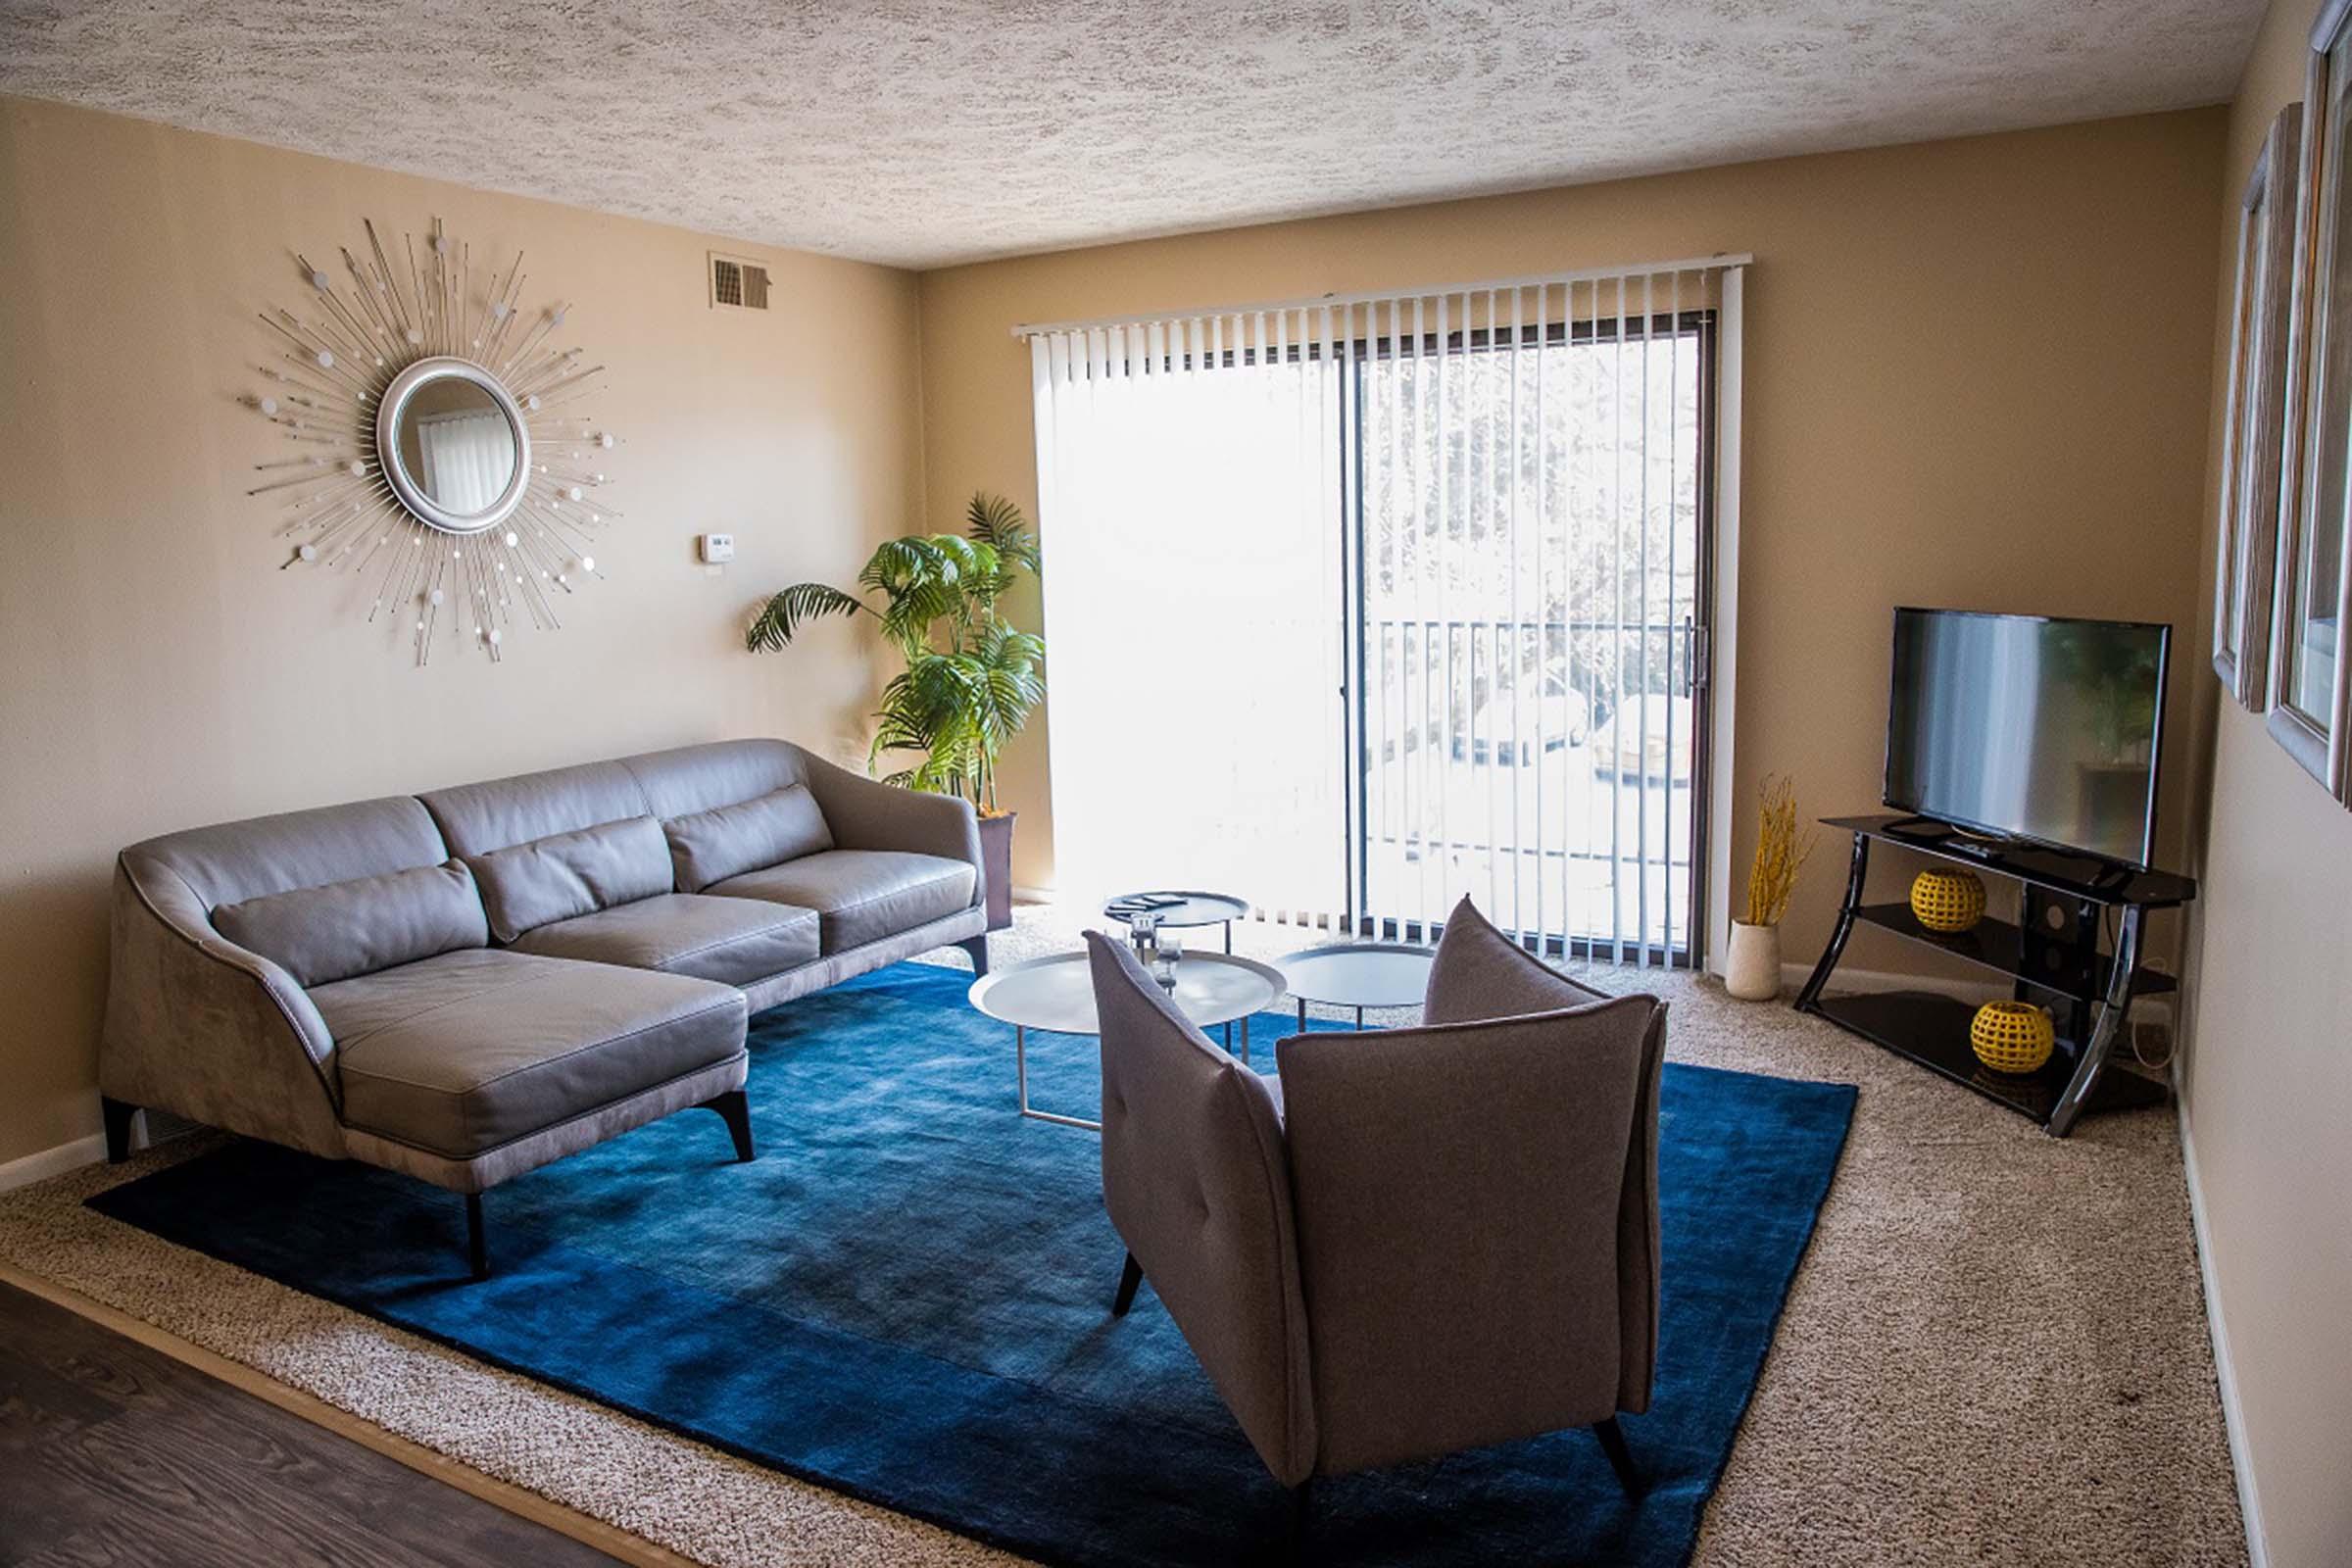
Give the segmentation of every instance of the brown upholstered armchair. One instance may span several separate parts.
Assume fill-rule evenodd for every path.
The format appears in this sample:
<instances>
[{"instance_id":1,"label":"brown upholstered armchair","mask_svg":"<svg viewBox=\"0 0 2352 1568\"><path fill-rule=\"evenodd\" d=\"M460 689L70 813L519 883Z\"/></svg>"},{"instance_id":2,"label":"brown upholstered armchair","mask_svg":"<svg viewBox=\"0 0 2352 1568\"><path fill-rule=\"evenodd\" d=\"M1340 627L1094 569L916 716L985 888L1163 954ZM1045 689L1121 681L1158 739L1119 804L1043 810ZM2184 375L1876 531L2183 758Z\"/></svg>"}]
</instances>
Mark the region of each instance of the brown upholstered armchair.
<instances>
[{"instance_id":1,"label":"brown upholstered armchair","mask_svg":"<svg viewBox=\"0 0 2352 1568\"><path fill-rule=\"evenodd\" d=\"M1667 1007L1651 996L1604 997L1550 971L1462 902L1443 933L1419 1028L1295 1036L1279 1045L1279 1087L1233 1060L1182 1017L1119 943L1089 935L1102 1059L1104 1205L1129 1253L1112 1310L1123 1315L1148 1279L1268 1468L1304 1510L1311 1478L1398 1463L1589 1424L1629 1493L1640 1482L1614 1417L1649 1405L1657 1325L1656 1102Z\"/></svg>"}]
</instances>

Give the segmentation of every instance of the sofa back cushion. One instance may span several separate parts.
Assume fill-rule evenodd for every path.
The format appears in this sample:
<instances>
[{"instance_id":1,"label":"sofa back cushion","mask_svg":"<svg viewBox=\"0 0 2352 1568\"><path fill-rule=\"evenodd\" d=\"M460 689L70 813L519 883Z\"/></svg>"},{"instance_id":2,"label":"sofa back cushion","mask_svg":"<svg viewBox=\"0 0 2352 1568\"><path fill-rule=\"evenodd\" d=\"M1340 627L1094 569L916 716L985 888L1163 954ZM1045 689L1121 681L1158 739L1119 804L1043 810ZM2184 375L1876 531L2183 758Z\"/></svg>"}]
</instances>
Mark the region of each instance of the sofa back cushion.
<instances>
[{"instance_id":1,"label":"sofa back cushion","mask_svg":"<svg viewBox=\"0 0 2352 1568\"><path fill-rule=\"evenodd\" d=\"M414 798L394 797L302 810L184 830L150 839L123 850L122 858L138 877L168 874L181 880L204 909L272 894L445 862L452 853L423 807Z\"/></svg>"},{"instance_id":2,"label":"sofa back cushion","mask_svg":"<svg viewBox=\"0 0 2352 1568\"><path fill-rule=\"evenodd\" d=\"M465 863L453 862L369 875L258 897L220 906L211 912L215 928L231 943L277 962L306 989L460 950L486 946L485 910Z\"/></svg>"},{"instance_id":3,"label":"sofa back cushion","mask_svg":"<svg viewBox=\"0 0 2352 1568\"><path fill-rule=\"evenodd\" d=\"M808 754L794 744L778 740L754 738L702 744L629 757L620 760L645 797L645 808L664 821L747 802L808 779Z\"/></svg>"},{"instance_id":4,"label":"sofa back cushion","mask_svg":"<svg viewBox=\"0 0 2352 1568\"><path fill-rule=\"evenodd\" d=\"M469 858L558 835L646 814L653 810L632 773L618 761L602 761L425 792L418 798L448 844L449 853Z\"/></svg>"},{"instance_id":5,"label":"sofa back cushion","mask_svg":"<svg viewBox=\"0 0 2352 1568\"><path fill-rule=\"evenodd\" d=\"M662 823L678 890L696 894L715 882L832 848L835 841L813 797L805 785L794 784L749 801L672 819Z\"/></svg>"},{"instance_id":6,"label":"sofa back cushion","mask_svg":"<svg viewBox=\"0 0 2352 1568\"><path fill-rule=\"evenodd\" d=\"M503 944L538 926L671 892L671 863L662 825L647 814L559 833L466 858L479 884L490 932Z\"/></svg>"}]
</instances>

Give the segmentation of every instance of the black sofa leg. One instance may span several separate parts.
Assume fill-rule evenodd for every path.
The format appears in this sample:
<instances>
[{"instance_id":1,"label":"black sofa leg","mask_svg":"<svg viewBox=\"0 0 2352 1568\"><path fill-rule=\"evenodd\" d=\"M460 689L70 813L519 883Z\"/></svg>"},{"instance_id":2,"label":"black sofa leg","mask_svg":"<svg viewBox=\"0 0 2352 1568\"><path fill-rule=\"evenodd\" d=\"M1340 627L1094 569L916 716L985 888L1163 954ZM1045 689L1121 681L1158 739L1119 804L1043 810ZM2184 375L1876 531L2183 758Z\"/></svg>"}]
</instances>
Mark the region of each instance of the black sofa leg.
<instances>
[{"instance_id":1,"label":"black sofa leg","mask_svg":"<svg viewBox=\"0 0 2352 1568\"><path fill-rule=\"evenodd\" d=\"M1642 1489L1642 1482L1617 1420L1612 1416L1594 1425L1593 1430L1622 1487L1629 1495L1638 1494Z\"/></svg>"},{"instance_id":2,"label":"black sofa leg","mask_svg":"<svg viewBox=\"0 0 2352 1568\"><path fill-rule=\"evenodd\" d=\"M747 1091L738 1090L726 1093L703 1103L701 1107L714 1111L723 1119L732 1138L738 1162L751 1162L755 1157L755 1152Z\"/></svg>"},{"instance_id":3,"label":"black sofa leg","mask_svg":"<svg viewBox=\"0 0 2352 1568\"><path fill-rule=\"evenodd\" d=\"M1140 1265L1131 1251L1126 1256L1112 1308L1114 1317L1128 1314L1144 1275Z\"/></svg>"},{"instance_id":4,"label":"black sofa leg","mask_svg":"<svg viewBox=\"0 0 2352 1568\"><path fill-rule=\"evenodd\" d=\"M956 944L969 956L976 976L985 977L989 972L988 938L983 934Z\"/></svg>"},{"instance_id":5,"label":"black sofa leg","mask_svg":"<svg viewBox=\"0 0 2352 1568\"><path fill-rule=\"evenodd\" d=\"M1288 1490L1291 1507L1290 1528L1290 1545L1295 1559L1302 1559L1311 1516L1313 1479L1311 1476Z\"/></svg>"},{"instance_id":6,"label":"black sofa leg","mask_svg":"<svg viewBox=\"0 0 2352 1568\"><path fill-rule=\"evenodd\" d=\"M489 1276L482 1199L479 1193L465 1194L468 1238L468 1255L472 1279L478 1281L486 1280Z\"/></svg>"},{"instance_id":7,"label":"black sofa leg","mask_svg":"<svg viewBox=\"0 0 2352 1568\"><path fill-rule=\"evenodd\" d=\"M107 1156L110 1163L121 1164L129 1158L132 1124L138 1106L102 1096L101 1104Z\"/></svg>"}]
</instances>

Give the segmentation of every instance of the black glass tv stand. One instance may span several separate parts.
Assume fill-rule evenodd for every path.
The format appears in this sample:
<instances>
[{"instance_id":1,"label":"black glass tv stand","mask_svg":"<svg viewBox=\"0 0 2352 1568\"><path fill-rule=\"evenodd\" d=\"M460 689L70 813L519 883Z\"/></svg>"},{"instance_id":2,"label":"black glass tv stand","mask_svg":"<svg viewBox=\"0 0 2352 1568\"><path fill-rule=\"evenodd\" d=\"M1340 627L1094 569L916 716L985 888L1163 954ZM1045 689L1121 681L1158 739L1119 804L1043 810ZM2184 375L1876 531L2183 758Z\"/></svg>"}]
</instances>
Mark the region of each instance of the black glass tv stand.
<instances>
[{"instance_id":1,"label":"black glass tv stand","mask_svg":"<svg viewBox=\"0 0 2352 1568\"><path fill-rule=\"evenodd\" d=\"M2187 877L1976 836L1949 824L1917 816L1879 815L1823 819L1825 826L1852 834L1853 846L1845 896L1832 938L1795 1003L1797 1010L1819 1016L2010 1107L2063 1138L2085 1111L2158 1102L2169 1094L2165 1083L2125 1068L2109 1071L2134 998L2176 990L2175 979L2141 965L2147 914L2193 901L2197 886ZM2049 1062L2033 1074L1998 1073L1977 1061L1969 1039L1973 1004L1926 989L1824 995L1857 924L1875 927L2008 978L2012 996L2050 1006L2058 1039ZM1987 916L1964 933L1932 932L1914 917L1906 896L1873 904L1866 894L1872 843L1885 842L2018 882L2023 917L2017 924Z\"/></svg>"}]
</instances>

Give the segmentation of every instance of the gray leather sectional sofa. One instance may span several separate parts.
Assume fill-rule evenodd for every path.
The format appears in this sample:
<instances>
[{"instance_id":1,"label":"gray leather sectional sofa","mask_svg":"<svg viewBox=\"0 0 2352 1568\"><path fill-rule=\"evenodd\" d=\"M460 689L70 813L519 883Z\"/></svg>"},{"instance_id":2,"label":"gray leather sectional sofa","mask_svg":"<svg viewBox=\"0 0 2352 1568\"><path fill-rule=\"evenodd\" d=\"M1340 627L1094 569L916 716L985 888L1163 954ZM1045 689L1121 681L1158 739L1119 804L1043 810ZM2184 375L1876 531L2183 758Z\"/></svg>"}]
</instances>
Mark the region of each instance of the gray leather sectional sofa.
<instances>
[{"instance_id":1,"label":"gray leather sectional sofa","mask_svg":"<svg viewBox=\"0 0 2352 1568\"><path fill-rule=\"evenodd\" d=\"M775 739L697 746L487 782L171 833L122 851L115 877L110 983L99 1070L111 1157L126 1156L131 1113L144 1106L314 1152L385 1166L466 1195L474 1274L487 1273L479 1194L503 1181L685 1107L710 1107L727 1121L739 1158L752 1158L745 1041L748 1014L938 946L960 943L986 972L984 893L976 819L965 802L883 786Z\"/></svg>"}]
</instances>

